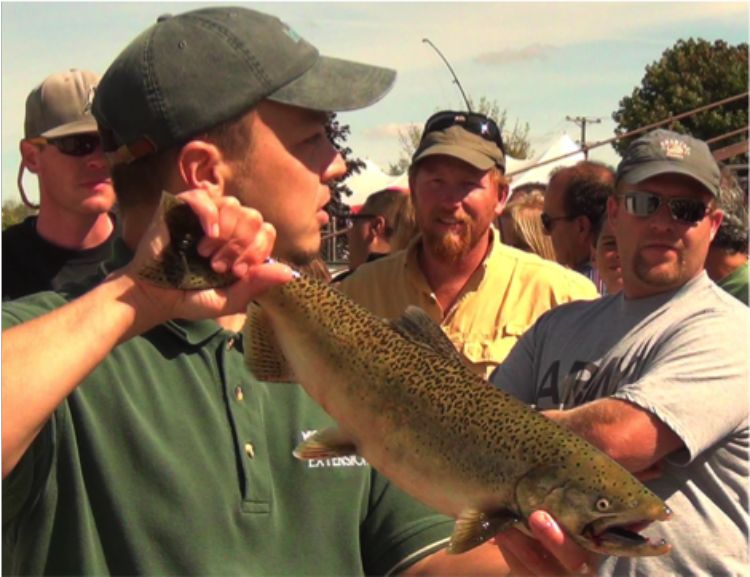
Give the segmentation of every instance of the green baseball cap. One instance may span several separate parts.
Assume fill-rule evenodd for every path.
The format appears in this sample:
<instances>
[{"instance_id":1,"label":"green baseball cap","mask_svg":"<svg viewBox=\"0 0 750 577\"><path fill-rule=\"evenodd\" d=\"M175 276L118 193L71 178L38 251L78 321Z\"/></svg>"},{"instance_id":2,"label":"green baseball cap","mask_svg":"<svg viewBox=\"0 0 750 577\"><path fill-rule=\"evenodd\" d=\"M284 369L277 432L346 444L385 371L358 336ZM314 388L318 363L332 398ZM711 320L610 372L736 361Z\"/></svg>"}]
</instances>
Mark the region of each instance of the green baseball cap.
<instances>
[{"instance_id":1,"label":"green baseball cap","mask_svg":"<svg viewBox=\"0 0 750 577\"><path fill-rule=\"evenodd\" d=\"M115 165L179 144L196 135L246 112L265 99L314 110L328 112L352 110L365 107L381 99L392 87L396 74L394 70L319 55L319 51L276 17L241 7L209 7L172 16L164 16L130 43L117 57L102 77L94 102L93 112L99 125L105 151Z\"/></svg>"},{"instance_id":2,"label":"green baseball cap","mask_svg":"<svg viewBox=\"0 0 750 577\"><path fill-rule=\"evenodd\" d=\"M629 145L617 169L616 183L637 184L645 180L661 174L680 174L690 177L702 185L715 197L719 197L720 170L708 146L705 142L690 136L663 129L656 129L641 136Z\"/></svg>"},{"instance_id":3,"label":"green baseball cap","mask_svg":"<svg viewBox=\"0 0 750 577\"><path fill-rule=\"evenodd\" d=\"M92 104L99 76L93 72L75 69L65 71L50 75L30 92L26 101L26 110L24 126L24 135L26 139L41 137L52 138L81 133L97 132L96 121L91 112Z\"/></svg>"},{"instance_id":4,"label":"green baseball cap","mask_svg":"<svg viewBox=\"0 0 750 577\"><path fill-rule=\"evenodd\" d=\"M412 158L412 165L429 156L438 155L447 155L463 161L480 170L488 170L494 166L505 169L505 158L503 152L496 143L481 136L473 133L457 124L441 130L425 131L417 149Z\"/></svg>"}]
</instances>

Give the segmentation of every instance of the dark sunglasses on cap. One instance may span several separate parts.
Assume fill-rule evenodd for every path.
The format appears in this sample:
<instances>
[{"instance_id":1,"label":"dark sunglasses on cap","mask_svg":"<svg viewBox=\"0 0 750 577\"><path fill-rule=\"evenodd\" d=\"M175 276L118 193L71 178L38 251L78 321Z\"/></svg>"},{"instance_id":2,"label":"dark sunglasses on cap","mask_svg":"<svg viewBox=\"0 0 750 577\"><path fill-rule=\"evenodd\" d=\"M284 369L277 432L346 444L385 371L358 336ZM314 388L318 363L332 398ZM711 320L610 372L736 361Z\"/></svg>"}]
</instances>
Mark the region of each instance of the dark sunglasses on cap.
<instances>
[{"instance_id":1,"label":"dark sunglasses on cap","mask_svg":"<svg viewBox=\"0 0 750 577\"><path fill-rule=\"evenodd\" d=\"M494 120L480 113L470 112L442 111L433 115L426 121L423 133L426 134L432 132L445 130L453 126L460 126L469 132L496 144L505 155L505 149L504 144L500 130Z\"/></svg>"},{"instance_id":2,"label":"dark sunglasses on cap","mask_svg":"<svg viewBox=\"0 0 750 577\"><path fill-rule=\"evenodd\" d=\"M672 219L686 223L695 224L701 221L706 215L709 207L702 200L690 198L666 198L654 193L642 191L631 191L618 195L622 199L626 211L634 216L645 217L653 215L664 203L668 206Z\"/></svg>"},{"instance_id":3,"label":"dark sunglasses on cap","mask_svg":"<svg viewBox=\"0 0 750 577\"><path fill-rule=\"evenodd\" d=\"M56 138L51 138L39 137L30 139L31 142L37 144L48 144L56 147L60 153L68 156L81 157L89 155L101 147L101 141L98 133L80 133Z\"/></svg>"}]
</instances>

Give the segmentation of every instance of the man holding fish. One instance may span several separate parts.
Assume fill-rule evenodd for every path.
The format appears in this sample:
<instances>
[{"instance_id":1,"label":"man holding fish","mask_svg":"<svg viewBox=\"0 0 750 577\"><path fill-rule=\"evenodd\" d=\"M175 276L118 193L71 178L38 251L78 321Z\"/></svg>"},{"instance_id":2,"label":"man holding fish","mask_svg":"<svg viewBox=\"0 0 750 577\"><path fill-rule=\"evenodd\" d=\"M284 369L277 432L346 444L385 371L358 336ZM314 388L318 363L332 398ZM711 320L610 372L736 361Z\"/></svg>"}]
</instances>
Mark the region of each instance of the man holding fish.
<instances>
[{"instance_id":1,"label":"man holding fish","mask_svg":"<svg viewBox=\"0 0 750 577\"><path fill-rule=\"evenodd\" d=\"M454 523L405 495L360 459L323 458L307 463L293 459L293 448L333 422L297 385L262 382L244 370L244 340L239 332L247 304L271 287L289 282L294 276L289 266L266 262L271 254L300 265L317 253L331 181L345 172L344 163L325 136L326 111L360 108L380 99L394 82L393 70L324 57L279 20L248 9L221 7L163 17L126 47L102 78L93 106L121 205L123 236L98 285L83 285L64 294L45 292L3 305L2 463L3 467L3 573L8 574L193 574L197 575L406 574L507 574L509 569L497 548L487 545L459 557L442 552ZM536 512L528 520L531 531L555 554L543 571L580 570L585 557L544 513ZM183 213L175 224L155 216L162 189L177 193L203 234L186 225L179 239L170 237L168 226L182 227L190 216Z\"/></svg>"},{"instance_id":2,"label":"man holding fish","mask_svg":"<svg viewBox=\"0 0 750 577\"><path fill-rule=\"evenodd\" d=\"M659 128L632 141L617 170L615 194L607 200L608 218L615 235L622 266L623 292L593 302L564 305L543 316L522 339L491 378L495 384L569 427L647 481L647 485L664 499L674 514L671 522L654 525L644 535L672 543L672 551L664 556L632 558L612 557L604 559L598 571L603 575L746 575L748 564L748 308L712 282L704 270L704 260L724 215L717 205L720 194L720 171L705 142Z\"/></svg>"}]
</instances>

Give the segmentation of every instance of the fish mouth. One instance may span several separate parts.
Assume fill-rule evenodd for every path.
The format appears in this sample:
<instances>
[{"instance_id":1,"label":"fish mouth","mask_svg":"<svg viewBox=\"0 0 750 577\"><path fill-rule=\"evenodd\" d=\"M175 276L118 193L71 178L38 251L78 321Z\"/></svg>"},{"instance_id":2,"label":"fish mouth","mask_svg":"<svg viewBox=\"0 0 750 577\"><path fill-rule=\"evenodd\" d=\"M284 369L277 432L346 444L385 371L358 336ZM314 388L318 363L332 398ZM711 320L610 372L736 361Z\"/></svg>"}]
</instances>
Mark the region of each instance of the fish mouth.
<instances>
[{"instance_id":1,"label":"fish mouth","mask_svg":"<svg viewBox=\"0 0 750 577\"><path fill-rule=\"evenodd\" d=\"M582 534L584 538L594 545L593 549L602 553L624 556L655 556L667 553L672 547L664 540L654 541L639 533L651 524L651 519L619 524L609 524L604 520L600 519L590 523L584 527Z\"/></svg>"}]
</instances>

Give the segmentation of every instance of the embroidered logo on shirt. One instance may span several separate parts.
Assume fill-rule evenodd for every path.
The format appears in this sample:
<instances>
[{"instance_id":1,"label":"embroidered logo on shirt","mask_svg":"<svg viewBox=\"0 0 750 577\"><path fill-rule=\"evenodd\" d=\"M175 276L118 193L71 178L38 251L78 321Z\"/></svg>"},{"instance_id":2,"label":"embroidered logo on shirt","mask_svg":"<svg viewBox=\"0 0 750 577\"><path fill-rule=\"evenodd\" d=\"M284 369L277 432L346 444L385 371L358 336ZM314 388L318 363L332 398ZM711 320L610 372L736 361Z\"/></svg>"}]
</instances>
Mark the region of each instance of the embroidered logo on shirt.
<instances>
[{"instance_id":1,"label":"embroidered logo on shirt","mask_svg":"<svg viewBox=\"0 0 750 577\"><path fill-rule=\"evenodd\" d=\"M364 467L369 465L367 461L358 455L348 455L350 456L333 457L322 459L313 459L306 461L307 468L311 469L318 468L354 467ZM306 440L316 433L316 430L306 430L300 432L300 441Z\"/></svg>"}]
</instances>

